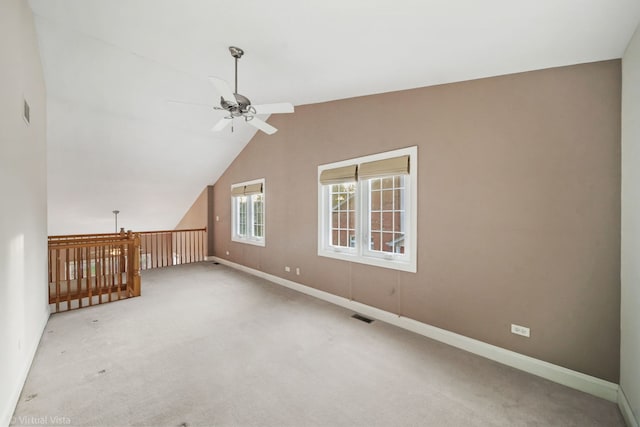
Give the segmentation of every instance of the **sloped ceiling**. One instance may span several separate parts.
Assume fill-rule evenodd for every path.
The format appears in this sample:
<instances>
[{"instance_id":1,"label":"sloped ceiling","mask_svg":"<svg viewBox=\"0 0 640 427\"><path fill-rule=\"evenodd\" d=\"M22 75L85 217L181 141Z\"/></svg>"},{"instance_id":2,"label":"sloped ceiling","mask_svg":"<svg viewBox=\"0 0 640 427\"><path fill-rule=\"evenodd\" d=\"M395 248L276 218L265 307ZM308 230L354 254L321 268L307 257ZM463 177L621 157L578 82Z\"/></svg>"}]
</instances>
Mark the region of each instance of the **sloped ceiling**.
<instances>
[{"instance_id":1,"label":"sloped ceiling","mask_svg":"<svg viewBox=\"0 0 640 427\"><path fill-rule=\"evenodd\" d=\"M205 186L214 183L254 134L256 129L241 123L218 134L209 129L224 114L205 107L166 102L176 100L213 105L219 96L205 77L212 75L233 82L233 60L227 49L232 44L246 50L239 66L239 91L257 104L288 101L298 105L585 62L620 58L640 18L639 0L540 0L531 2L507 0L322 0L314 1L278 0L263 1L173 0L30 0L36 23L48 94L48 201L50 234L105 232L114 229L113 209L120 209L119 224L130 230L172 229Z\"/></svg>"}]
</instances>

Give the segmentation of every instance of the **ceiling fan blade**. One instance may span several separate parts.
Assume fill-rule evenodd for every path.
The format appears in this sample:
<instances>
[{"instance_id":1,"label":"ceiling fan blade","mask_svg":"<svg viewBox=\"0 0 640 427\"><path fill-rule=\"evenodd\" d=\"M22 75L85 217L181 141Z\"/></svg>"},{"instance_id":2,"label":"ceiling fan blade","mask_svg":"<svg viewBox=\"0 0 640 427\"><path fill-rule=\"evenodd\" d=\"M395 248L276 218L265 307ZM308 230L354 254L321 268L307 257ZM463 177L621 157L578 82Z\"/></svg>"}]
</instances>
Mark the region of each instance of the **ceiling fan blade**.
<instances>
[{"instance_id":1,"label":"ceiling fan blade","mask_svg":"<svg viewBox=\"0 0 640 427\"><path fill-rule=\"evenodd\" d=\"M209 77L210 82L212 83L218 92L222 97L226 101L237 105L237 101L232 91L227 82L223 80L216 77Z\"/></svg>"},{"instance_id":2,"label":"ceiling fan blade","mask_svg":"<svg viewBox=\"0 0 640 427\"><path fill-rule=\"evenodd\" d=\"M169 99L165 101L168 103L177 104L194 106L205 107L210 109L215 107L212 106L212 105L200 103L190 102L177 100Z\"/></svg>"},{"instance_id":3,"label":"ceiling fan blade","mask_svg":"<svg viewBox=\"0 0 640 427\"><path fill-rule=\"evenodd\" d=\"M290 103L272 103L274 104L253 105L256 111L256 114L265 114L286 113L294 113L294 106Z\"/></svg>"},{"instance_id":4,"label":"ceiling fan blade","mask_svg":"<svg viewBox=\"0 0 640 427\"><path fill-rule=\"evenodd\" d=\"M232 120L233 119L228 118L224 117L226 118L223 118L214 125L211 130L214 131L220 131L224 129Z\"/></svg>"},{"instance_id":5,"label":"ceiling fan blade","mask_svg":"<svg viewBox=\"0 0 640 427\"><path fill-rule=\"evenodd\" d=\"M264 121L254 116L251 120L247 120L247 123L268 134L271 135L277 131L277 128L274 127L270 125Z\"/></svg>"}]
</instances>

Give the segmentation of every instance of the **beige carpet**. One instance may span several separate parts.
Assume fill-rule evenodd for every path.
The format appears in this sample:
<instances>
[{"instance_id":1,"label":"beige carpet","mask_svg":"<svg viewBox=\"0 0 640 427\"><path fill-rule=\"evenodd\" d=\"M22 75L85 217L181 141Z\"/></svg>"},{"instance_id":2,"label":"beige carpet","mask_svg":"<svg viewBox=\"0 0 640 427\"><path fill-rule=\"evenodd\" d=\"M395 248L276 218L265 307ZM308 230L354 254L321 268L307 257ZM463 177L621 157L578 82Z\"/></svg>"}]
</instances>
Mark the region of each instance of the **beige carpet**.
<instances>
[{"instance_id":1,"label":"beige carpet","mask_svg":"<svg viewBox=\"0 0 640 427\"><path fill-rule=\"evenodd\" d=\"M14 416L15 425L43 424L103 426L149 425L153 426L624 426L617 405L493 362L378 321L370 324L351 318L351 312L229 268L208 262L143 272L143 297L51 316Z\"/></svg>"}]
</instances>

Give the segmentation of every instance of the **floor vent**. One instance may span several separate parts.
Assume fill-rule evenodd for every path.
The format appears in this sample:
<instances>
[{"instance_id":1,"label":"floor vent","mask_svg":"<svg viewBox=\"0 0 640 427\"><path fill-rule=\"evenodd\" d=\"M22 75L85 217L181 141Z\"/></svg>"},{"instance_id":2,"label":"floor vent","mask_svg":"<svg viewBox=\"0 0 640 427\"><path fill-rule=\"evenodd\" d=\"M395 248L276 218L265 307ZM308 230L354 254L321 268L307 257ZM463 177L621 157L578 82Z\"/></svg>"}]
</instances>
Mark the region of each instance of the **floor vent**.
<instances>
[{"instance_id":1,"label":"floor vent","mask_svg":"<svg viewBox=\"0 0 640 427\"><path fill-rule=\"evenodd\" d=\"M373 321L373 319L368 318L358 314L355 314L351 316L353 318L362 321L366 323L372 323Z\"/></svg>"},{"instance_id":2,"label":"floor vent","mask_svg":"<svg viewBox=\"0 0 640 427\"><path fill-rule=\"evenodd\" d=\"M213 262L214 265L218 265L221 263L217 262Z\"/></svg>"}]
</instances>

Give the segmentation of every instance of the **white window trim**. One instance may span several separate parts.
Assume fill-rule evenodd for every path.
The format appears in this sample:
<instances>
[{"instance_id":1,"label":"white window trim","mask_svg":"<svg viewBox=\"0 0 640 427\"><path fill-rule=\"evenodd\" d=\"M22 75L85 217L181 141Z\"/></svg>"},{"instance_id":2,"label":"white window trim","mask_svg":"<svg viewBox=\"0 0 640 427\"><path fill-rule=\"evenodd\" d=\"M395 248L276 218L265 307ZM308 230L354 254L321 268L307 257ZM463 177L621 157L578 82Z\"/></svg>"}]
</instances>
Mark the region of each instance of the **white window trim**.
<instances>
[{"instance_id":1,"label":"white window trim","mask_svg":"<svg viewBox=\"0 0 640 427\"><path fill-rule=\"evenodd\" d=\"M392 269L417 273L417 204L418 164L417 145L406 148L355 158L318 166L318 255L331 258ZM368 211L367 201L369 197L363 197L362 190L367 186L358 181L355 197L358 211L356 225L356 238L358 243L355 248L336 248L329 244L327 231L330 223L330 210L327 205L329 186L323 186L320 182L320 175L323 170L397 157L404 155L410 155L410 172L405 179L406 190L405 207L408 218L405 237L405 244L408 254L373 254L368 248L365 231L369 227L363 223L367 220L364 212Z\"/></svg>"},{"instance_id":2,"label":"white window trim","mask_svg":"<svg viewBox=\"0 0 640 427\"><path fill-rule=\"evenodd\" d=\"M237 217L235 196L231 196L231 241L265 247L266 245L266 199L265 192L266 194L265 179L263 178L244 182L231 184L231 195L234 188L253 184L262 183L263 205L263 237L259 238L248 236L241 236L237 234ZM253 207L248 208L247 221L248 219L247 228L249 230L253 228ZM246 204L249 206L250 202ZM251 213L251 219L249 214L249 213Z\"/></svg>"}]
</instances>

